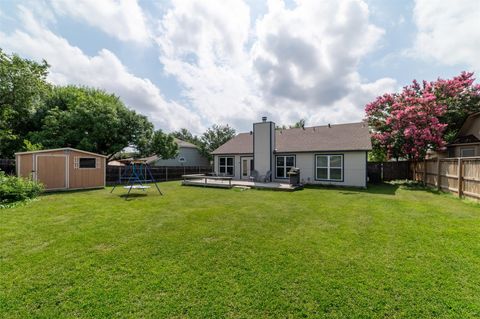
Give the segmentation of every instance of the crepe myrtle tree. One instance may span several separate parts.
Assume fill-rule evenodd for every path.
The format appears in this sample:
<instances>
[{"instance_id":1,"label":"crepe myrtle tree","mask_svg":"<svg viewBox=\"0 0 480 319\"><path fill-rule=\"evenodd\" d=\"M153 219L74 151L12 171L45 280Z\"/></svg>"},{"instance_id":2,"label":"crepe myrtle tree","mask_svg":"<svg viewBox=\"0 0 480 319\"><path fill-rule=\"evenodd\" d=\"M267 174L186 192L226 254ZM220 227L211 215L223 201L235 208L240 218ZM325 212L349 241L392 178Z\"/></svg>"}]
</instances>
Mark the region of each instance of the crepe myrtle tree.
<instances>
[{"instance_id":1,"label":"crepe myrtle tree","mask_svg":"<svg viewBox=\"0 0 480 319\"><path fill-rule=\"evenodd\" d=\"M433 82L423 81L421 86L415 79L412 84L404 87L400 93L388 93L378 97L372 102L366 105L366 117L372 132L372 141L374 152L378 157L395 158L407 158L416 160L423 159L429 149L438 150L444 149L445 145L455 137L463 122L469 114L480 111L480 87L474 84L473 73L462 72L459 76L449 80L439 79Z\"/></svg>"}]
</instances>

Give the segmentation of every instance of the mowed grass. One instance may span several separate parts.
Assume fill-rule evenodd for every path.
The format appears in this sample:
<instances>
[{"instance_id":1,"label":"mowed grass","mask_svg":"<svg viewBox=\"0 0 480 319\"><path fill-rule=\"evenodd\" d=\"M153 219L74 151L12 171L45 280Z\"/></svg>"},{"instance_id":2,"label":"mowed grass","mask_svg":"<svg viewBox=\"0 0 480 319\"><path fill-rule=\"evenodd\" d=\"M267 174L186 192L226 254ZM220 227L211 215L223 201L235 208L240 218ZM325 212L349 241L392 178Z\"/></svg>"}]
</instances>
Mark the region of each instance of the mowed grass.
<instances>
[{"instance_id":1,"label":"mowed grass","mask_svg":"<svg viewBox=\"0 0 480 319\"><path fill-rule=\"evenodd\" d=\"M146 196L137 196L128 201L118 195L125 192L120 188L110 195L110 189L45 195L40 200L23 206L0 211L0 316L7 318L54 318L58 317L103 318L368 318L480 318L480 205L459 200L450 195L439 195L428 191L408 189L391 185L373 186L366 190L314 188L290 193L272 191L209 189L179 186L179 182L160 183L165 196L160 196L151 188Z\"/></svg>"}]
</instances>

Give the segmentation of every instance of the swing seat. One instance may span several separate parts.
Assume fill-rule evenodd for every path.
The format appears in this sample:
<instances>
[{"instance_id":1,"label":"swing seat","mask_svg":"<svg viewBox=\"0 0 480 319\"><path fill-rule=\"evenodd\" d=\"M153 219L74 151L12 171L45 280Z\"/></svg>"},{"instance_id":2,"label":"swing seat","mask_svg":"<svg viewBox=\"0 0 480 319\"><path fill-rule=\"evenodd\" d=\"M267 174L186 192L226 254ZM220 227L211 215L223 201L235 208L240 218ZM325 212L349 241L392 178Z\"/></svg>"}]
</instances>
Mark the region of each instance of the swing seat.
<instances>
[{"instance_id":1,"label":"swing seat","mask_svg":"<svg viewBox=\"0 0 480 319\"><path fill-rule=\"evenodd\" d=\"M152 186L138 185L126 185L128 186L123 186L124 189L147 189L151 187Z\"/></svg>"}]
</instances>

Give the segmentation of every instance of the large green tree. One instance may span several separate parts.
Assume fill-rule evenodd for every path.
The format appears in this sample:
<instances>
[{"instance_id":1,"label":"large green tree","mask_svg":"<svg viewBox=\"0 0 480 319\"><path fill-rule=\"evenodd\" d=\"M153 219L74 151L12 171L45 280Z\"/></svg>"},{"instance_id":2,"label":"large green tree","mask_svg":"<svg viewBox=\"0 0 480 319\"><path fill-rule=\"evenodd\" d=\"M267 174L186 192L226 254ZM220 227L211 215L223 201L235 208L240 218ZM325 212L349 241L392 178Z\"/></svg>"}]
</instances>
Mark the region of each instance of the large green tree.
<instances>
[{"instance_id":1,"label":"large green tree","mask_svg":"<svg viewBox=\"0 0 480 319\"><path fill-rule=\"evenodd\" d=\"M216 125L216 124L206 130L202 135L200 139L201 141L200 150L203 155L207 157L211 160L212 159L211 152L234 137L236 133L235 129L234 129L227 125L223 126L224 125Z\"/></svg>"},{"instance_id":2,"label":"large green tree","mask_svg":"<svg viewBox=\"0 0 480 319\"><path fill-rule=\"evenodd\" d=\"M175 158L178 154L178 144L176 143L173 135L164 133L162 130L157 130L153 135L152 140L150 146L150 153L158 156L164 159L168 159Z\"/></svg>"},{"instance_id":3,"label":"large green tree","mask_svg":"<svg viewBox=\"0 0 480 319\"><path fill-rule=\"evenodd\" d=\"M46 81L49 66L45 60L40 63L22 58L15 54L9 55L5 53L0 48L0 158L12 158L15 152L23 150L30 141L25 141L29 132L36 128L36 124L34 120L34 116L39 106L43 103L43 99L50 89L50 85Z\"/></svg>"},{"instance_id":4,"label":"large green tree","mask_svg":"<svg viewBox=\"0 0 480 319\"><path fill-rule=\"evenodd\" d=\"M85 87L68 86L64 87L55 87L35 115L35 120L39 125L39 129L28 136L33 142L42 144L45 148L65 147L67 146L104 154L110 157L128 146L132 146L143 152L148 149L153 133L153 126L144 115L140 115L126 107L116 95L109 94L102 90Z\"/></svg>"},{"instance_id":5,"label":"large green tree","mask_svg":"<svg viewBox=\"0 0 480 319\"><path fill-rule=\"evenodd\" d=\"M200 146L200 140L198 137L198 136L192 134L189 130L185 128L181 128L180 130L172 132L171 134L176 138L181 140L184 141L192 143L192 144Z\"/></svg>"}]
</instances>

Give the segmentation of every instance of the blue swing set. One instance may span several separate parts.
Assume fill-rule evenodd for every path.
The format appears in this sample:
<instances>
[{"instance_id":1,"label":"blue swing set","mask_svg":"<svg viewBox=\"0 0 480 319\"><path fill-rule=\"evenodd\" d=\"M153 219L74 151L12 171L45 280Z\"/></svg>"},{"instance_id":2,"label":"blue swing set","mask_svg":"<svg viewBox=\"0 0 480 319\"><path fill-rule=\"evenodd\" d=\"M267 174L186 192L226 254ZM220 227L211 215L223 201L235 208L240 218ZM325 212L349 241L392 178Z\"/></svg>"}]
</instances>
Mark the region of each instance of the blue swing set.
<instances>
[{"instance_id":1,"label":"blue swing set","mask_svg":"<svg viewBox=\"0 0 480 319\"><path fill-rule=\"evenodd\" d=\"M117 185L124 185L123 188L129 190L126 196L126 200L133 188L140 190L145 191L151 187L144 184L150 183L154 183L155 186L160 195L164 195L160 190L148 164L142 160L136 160L131 162L126 168L123 174L119 178L118 182L114 186L111 191L112 194ZM126 183L123 182L126 181Z\"/></svg>"}]
</instances>

